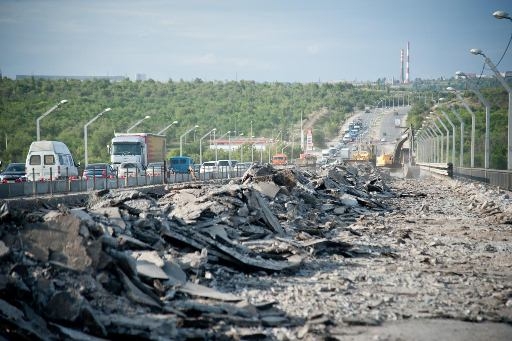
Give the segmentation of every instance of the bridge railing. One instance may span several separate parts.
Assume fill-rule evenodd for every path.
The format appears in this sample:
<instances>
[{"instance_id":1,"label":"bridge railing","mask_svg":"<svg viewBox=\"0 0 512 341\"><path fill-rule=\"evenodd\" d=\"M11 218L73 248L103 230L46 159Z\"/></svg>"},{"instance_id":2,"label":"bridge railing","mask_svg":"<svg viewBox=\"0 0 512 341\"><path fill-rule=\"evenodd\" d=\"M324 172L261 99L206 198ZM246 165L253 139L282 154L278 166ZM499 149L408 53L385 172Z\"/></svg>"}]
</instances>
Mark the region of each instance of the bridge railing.
<instances>
[{"instance_id":1,"label":"bridge railing","mask_svg":"<svg viewBox=\"0 0 512 341\"><path fill-rule=\"evenodd\" d=\"M462 177L476 181L485 183L500 187L500 188L512 191L512 170L498 170L492 169L474 168L454 167L454 175L458 177Z\"/></svg>"},{"instance_id":2,"label":"bridge railing","mask_svg":"<svg viewBox=\"0 0 512 341\"><path fill-rule=\"evenodd\" d=\"M31 181L8 183L0 183L0 199L19 197L34 197L46 195L52 195L85 192L93 190L113 189L120 188L144 186L162 184L170 184L186 182L203 181L226 180L242 176L247 169L244 167L236 167L232 170L226 171L199 173L169 173L163 172L160 174L153 176L145 174L136 176L103 178L95 177L87 179L75 179L36 181Z\"/></svg>"},{"instance_id":3,"label":"bridge railing","mask_svg":"<svg viewBox=\"0 0 512 341\"><path fill-rule=\"evenodd\" d=\"M450 163L416 163L420 167L422 171L426 171L437 174L453 177L465 178L499 187L512 192L512 170L502 170L478 168L455 167Z\"/></svg>"},{"instance_id":4,"label":"bridge railing","mask_svg":"<svg viewBox=\"0 0 512 341\"><path fill-rule=\"evenodd\" d=\"M454 174L453 169L453 164L451 163L416 163L416 165L418 165L422 171L427 171L433 173L450 177L453 177Z\"/></svg>"}]
</instances>

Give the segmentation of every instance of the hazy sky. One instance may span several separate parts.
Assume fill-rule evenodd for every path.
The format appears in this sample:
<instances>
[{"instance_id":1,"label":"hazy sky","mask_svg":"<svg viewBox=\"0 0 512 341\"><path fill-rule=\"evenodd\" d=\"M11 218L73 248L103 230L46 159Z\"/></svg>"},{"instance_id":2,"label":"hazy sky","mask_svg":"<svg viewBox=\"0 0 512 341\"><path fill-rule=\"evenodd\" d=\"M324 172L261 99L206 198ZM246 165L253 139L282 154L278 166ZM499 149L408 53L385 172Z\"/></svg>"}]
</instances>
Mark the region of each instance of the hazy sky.
<instances>
[{"instance_id":1,"label":"hazy sky","mask_svg":"<svg viewBox=\"0 0 512 341\"><path fill-rule=\"evenodd\" d=\"M400 78L400 52L410 41L410 79L452 77L457 70L469 73L480 73L484 58L469 54L469 48L481 48L496 64L504 52L512 32L512 21L495 19L491 14L498 8L512 14L512 0L291 0L181 0L108 1L104 0L0 0L0 66L3 76L13 78L18 74L103 76L121 75L134 79L137 72L159 81L200 78L204 80L242 80L293 82L331 81L336 80L357 81ZM512 46L498 67L502 71L512 70Z\"/></svg>"}]
</instances>

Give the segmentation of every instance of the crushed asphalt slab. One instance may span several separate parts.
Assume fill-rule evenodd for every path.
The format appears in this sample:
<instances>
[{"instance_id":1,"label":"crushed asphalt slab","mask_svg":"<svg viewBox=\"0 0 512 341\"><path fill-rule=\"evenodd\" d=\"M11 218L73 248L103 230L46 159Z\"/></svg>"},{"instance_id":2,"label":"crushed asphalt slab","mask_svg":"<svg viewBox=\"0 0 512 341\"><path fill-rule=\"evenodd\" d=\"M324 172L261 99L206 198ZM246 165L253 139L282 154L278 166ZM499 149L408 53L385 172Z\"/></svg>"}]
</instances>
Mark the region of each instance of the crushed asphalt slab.
<instances>
[{"instance_id":1,"label":"crushed asphalt slab","mask_svg":"<svg viewBox=\"0 0 512 341\"><path fill-rule=\"evenodd\" d=\"M155 340L225 339L230 340L383 340L478 339L509 340L512 335L512 200L510 192L466 181L424 176L419 179L394 178L368 164L334 164L315 169L275 169L268 165L254 165L241 177L226 184L194 182L173 187L99 191L79 200L39 200L30 204L8 201L0 202L0 335L7 339L44 340L90 340L129 338Z\"/></svg>"}]
</instances>

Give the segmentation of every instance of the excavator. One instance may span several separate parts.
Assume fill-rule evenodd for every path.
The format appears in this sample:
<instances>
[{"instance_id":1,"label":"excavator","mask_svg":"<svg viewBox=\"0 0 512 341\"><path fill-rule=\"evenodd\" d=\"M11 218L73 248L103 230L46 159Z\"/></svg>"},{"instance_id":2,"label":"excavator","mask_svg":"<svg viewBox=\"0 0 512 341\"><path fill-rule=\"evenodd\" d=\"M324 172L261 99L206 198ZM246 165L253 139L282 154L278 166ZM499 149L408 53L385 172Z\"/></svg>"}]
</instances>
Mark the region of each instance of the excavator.
<instances>
[{"instance_id":1,"label":"excavator","mask_svg":"<svg viewBox=\"0 0 512 341\"><path fill-rule=\"evenodd\" d=\"M353 161L358 161L375 162L375 145L371 144L369 145L365 145L359 144L357 150L352 152L350 160Z\"/></svg>"},{"instance_id":2,"label":"excavator","mask_svg":"<svg viewBox=\"0 0 512 341\"><path fill-rule=\"evenodd\" d=\"M376 167L403 168L406 178L418 178L420 172L419 167L415 165L415 161L412 155L412 151L409 146L411 145L410 138L411 132L406 130L404 134L400 138L395 145L393 153L383 153L376 158ZM410 143L405 143L408 141Z\"/></svg>"}]
</instances>

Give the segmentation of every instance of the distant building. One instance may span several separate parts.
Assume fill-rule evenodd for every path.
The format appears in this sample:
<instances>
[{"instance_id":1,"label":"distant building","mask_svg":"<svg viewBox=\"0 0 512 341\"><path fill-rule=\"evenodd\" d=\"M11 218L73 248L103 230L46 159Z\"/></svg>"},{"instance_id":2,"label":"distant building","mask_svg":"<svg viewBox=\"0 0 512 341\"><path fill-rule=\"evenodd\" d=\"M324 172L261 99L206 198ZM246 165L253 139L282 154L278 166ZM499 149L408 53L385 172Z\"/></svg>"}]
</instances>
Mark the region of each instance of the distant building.
<instances>
[{"instance_id":1,"label":"distant building","mask_svg":"<svg viewBox=\"0 0 512 341\"><path fill-rule=\"evenodd\" d=\"M112 82L120 82L128 78L124 76L76 76L54 75L16 75L16 80L26 79L30 79L32 78L36 79L57 80L78 80L82 81L89 80L99 80L103 79L108 80Z\"/></svg>"},{"instance_id":2,"label":"distant building","mask_svg":"<svg viewBox=\"0 0 512 341\"><path fill-rule=\"evenodd\" d=\"M137 73L136 76L136 81L146 81L147 79L147 75L142 73Z\"/></svg>"}]
</instances>

